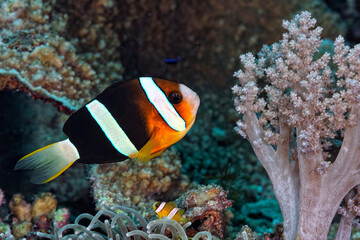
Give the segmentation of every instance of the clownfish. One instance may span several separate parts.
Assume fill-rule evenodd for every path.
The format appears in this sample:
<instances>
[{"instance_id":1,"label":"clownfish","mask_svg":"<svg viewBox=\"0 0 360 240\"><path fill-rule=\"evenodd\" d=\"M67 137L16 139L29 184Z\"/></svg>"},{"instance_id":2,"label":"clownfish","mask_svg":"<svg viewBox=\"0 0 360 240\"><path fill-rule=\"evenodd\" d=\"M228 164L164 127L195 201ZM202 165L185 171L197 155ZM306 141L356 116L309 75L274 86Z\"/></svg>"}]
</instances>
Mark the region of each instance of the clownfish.
<instances>
[{"instance_id":1,"label":"clownfish","mask_svg":"<svg viewBox=\"0 0 360 240\"><path fill-rule=\"evenodd\" d=\"M168 219L177 221L179 224L183 225L188 222L192 220L192 218L187 218L183 217L184 209L180 209L176 207L176 203L174 202L155 202L153 206L154 211L157 213L159 219L161 219L165 217Z\"/></svg>"},{"instance_id":2,"label":"clownfish","mask_svg":"<svg viewBox=\"0 0 360 240\"><path fill-rule=\"evenodd\" d=\"M63 126L63 132L69 137L65 140L54 143L30 153L19 160L15 166L15 170L32 170L31 182L38 184L51 181L72 165L75 161L87 164L101 164L122 161L131 158L141 161L147 161L159 155L167 148L182 139L193 125L200 102L198 95L185 85L161 79L146 77L141 77L129 81L117 82L107 88L95 98L70 116Z\"/></svg>"}]
</instances>

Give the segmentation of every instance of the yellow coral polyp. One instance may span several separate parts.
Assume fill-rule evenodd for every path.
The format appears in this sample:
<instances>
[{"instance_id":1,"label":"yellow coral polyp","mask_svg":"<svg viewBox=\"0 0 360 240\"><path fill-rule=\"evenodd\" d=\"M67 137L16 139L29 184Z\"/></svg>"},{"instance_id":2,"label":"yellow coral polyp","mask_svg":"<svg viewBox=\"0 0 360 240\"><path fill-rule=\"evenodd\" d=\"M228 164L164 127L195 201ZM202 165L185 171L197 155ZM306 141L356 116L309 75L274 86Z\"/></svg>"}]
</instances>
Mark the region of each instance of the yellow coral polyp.
<instances>
[{"instance_id":1,"label":"yellow coral polyp","mask_svg":"<svg viewBox=\"0 0 360 240\"><path fill-rule=\"evenodd\" d=\"M55 212L57 205L57 201L53 195L49 193L44 193L42 194L41 194L37 197L32 206L31 213L32 211L32 218L36 218L35 219L43 215L47 215L48 217L52 217L52 216Z\"/></svg>"},{"instance_id":2,"label":"yellow coral polyp","mask_svg":"<svg viewBox=\"0 0 360 240\"><path fill-rule=\"evenodd\" d=\"M14 193L12 200L11 200L9 205L11 210L11 212L18 220L23 221L31 221L31 205L25 201L23 195L19 193L15 194Z\"/></svg>"}]
</instances>

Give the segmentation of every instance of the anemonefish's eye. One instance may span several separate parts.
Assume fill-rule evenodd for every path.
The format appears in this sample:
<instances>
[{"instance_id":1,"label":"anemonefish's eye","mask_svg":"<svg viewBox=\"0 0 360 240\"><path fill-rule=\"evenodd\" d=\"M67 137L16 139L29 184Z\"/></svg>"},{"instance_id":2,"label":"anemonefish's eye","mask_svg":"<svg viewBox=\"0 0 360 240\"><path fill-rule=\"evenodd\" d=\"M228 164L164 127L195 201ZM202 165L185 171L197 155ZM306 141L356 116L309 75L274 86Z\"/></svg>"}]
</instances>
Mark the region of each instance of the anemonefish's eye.
<instances>
[{"instance_id":1,"label":"anemonefish's eye","mask_svg":"<svg viewBox=\"0 0 360 240\"><path fill-rule=\"evenodd\" d=\"M168 96L169 101L174 104L177 104L181 102L183 98L181 93L177 91L172 91L174 92L170 92Z\"/></svg>"},{"instance_id":2,"label":"anemonefish's eye","mask_svg":"<svg viewBox=\"0 0 360 240\"><path fill-rule=\"evenodd\" d=\"M160 204L161 203L155 203L155 208L158 208Z\"/></svg>"}]
</instances>

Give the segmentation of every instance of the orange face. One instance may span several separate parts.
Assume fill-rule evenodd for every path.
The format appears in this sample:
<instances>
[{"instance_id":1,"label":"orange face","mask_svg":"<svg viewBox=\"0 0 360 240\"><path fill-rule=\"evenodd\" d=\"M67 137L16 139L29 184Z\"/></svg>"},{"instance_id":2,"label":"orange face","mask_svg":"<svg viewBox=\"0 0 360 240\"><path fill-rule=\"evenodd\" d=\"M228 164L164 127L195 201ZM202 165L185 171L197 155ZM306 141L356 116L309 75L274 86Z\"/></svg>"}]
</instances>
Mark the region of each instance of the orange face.
<instances>
[{"instance_id":1,"label":"orange face","mask_svg":"<svg viewBox=\"0 0 360 240\"><path fill-rule=\"evenodd\" d=\"M152 152L156 152L160 150L164 149L180 140L189 131L193 124L195 120L197 111L200 104L200 100L198 95L193 91L189 88L184 85L160 79L154 79L155 83L159 86L166 96L168 101L173 107L177 111L178 116L174 117L174 121L181 121L181 118L184 122L184 128L179 131L174 129L170 126L173 120L166 119L165 117L160 115L158 110L154 108L151 112L147 112L148 120L148 129L151 133L156 128L158 128L158 138L155 143L154 148Z\"/></svg>"},{"instance_id":2,"label":"orange face","mask_svg":"<svg viewBox=\"0 0 360 240\"><path fill-rule=\"evenodd\" d=\"M173 105L176 110L185 121L186 123L186 128L189 130L194 122L196 117L197 111L200 104L200 99L198 95L193 91L185 85L159 79L154 79L158 85L164 92L168 98L169 102Z\"/></svg>"}]
</instances>

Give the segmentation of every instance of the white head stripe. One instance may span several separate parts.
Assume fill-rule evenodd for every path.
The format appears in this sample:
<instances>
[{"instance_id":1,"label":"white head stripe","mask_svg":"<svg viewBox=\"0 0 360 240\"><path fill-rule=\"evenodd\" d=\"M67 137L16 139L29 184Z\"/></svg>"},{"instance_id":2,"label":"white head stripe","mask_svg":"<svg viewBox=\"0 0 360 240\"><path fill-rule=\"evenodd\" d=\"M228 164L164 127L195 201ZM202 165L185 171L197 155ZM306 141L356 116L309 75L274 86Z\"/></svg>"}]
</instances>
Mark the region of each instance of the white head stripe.
<instances>
[{"instance_id":1,"label":"white head stripe","mask_svg":"<svg viewBox=\"0 0 360 240\"><path fill-rule=\"evenodd\" d=\"M179 210L179 208L175 208L171 210L167 217L169 217L167 218L171 220Z\"/></svg>"},{"instance_id":2,"label":"white head stripe","mask_svg":"<svg viewBox=\"0 0 360 240\"><path fill-rule=\"evenodd\" d=\"M140 83L146 94L148 99L168 125L173 129L177 131L181 131L186 130L186 122L181 117L175 109L173 105L168 101L167 97L164 93L156 84L151 77L139 77Z\"/></svg>"},{"instance_id":3,"label":"white head stripe","mask_svg":"<svg viewBox=\"0 0 360 240\"><path fill-rule=\"evenodd\" d=\"M166 202L162 202L159 207L155 210L156 213L160 213L158 212L162 211L166 204Z\"/></svg>"},{"instance_id":4,"label":"white head stripe","mask_svg":"<svg viewBox=\"0 0 360 240\"><path fill-rule=\"evenodd\" d=\"M108 139L117 151L126 156L129 156L138 152L136 148L119 125L105 106L97 100L93 100L93 101L86 105L86 107L94 119L100 127Z\"/></svg>"}]
</instances>

